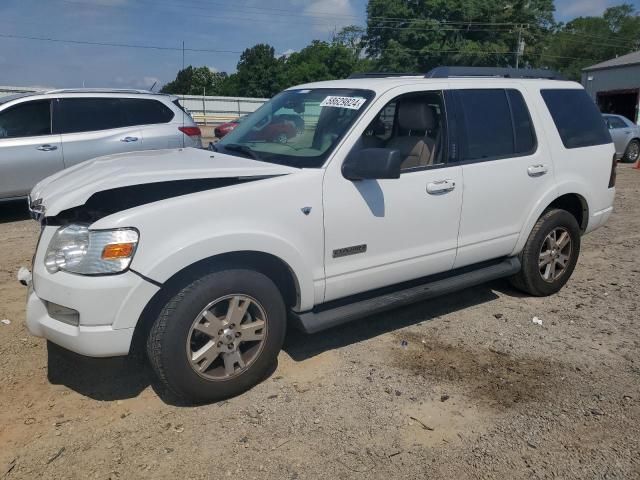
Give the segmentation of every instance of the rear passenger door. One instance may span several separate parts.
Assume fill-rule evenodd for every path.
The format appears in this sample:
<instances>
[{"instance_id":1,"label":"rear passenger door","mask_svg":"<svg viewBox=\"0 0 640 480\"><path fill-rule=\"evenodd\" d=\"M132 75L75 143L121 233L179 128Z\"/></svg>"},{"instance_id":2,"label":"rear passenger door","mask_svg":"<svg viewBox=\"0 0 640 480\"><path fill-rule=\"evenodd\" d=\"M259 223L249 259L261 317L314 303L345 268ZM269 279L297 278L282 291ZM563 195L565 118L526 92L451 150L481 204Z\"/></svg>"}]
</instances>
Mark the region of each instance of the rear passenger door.
<instances>
[{"instance_id":1,"label":"rear passenger door","mask_svg":"<svg viewBox=\"0 0 640 480\"><path fill-rule=\"evenodd\" d=\"M172 110L159 101L153 99L135 98L122 98L120 100L126 125L131 126L136 126L140 129L142 136L145 150L156 149L177 148L182 147L182 134L175 124L171 123L175 116Z\"/></svg>"},{"instance_id":2,"label":"rear passenger door","mask_svg":"<svg viewBox=\"0 0 640 480\"><path fill-rule=\"evenodd\" d=\"M530 111L525 100L526 91L515 88L499 89L483 89L469 88L450 91L453 107L457 143L455 155L457 163L462 166L464 189L457 254L454 269L483 261L510 255L514 249L525 221L539 199L554 187L553 164L546 146L536 134L534 118L535 112Z\"/></svg>"},{"instance_id":3,"label":"rear passenger door","mask_svg":"<svg viewBox=\"0 0 640 480\"><path fill-rule=\"evenodd\" d=\"M144 149L142 132L139 127L129 125L123 111L119 98L109 97L72 97L56 99L54 106L53 128L56 132L61 134L64 163L66 168L84 161L101 156L140 150Z\"/></svg>"}]
</instances>

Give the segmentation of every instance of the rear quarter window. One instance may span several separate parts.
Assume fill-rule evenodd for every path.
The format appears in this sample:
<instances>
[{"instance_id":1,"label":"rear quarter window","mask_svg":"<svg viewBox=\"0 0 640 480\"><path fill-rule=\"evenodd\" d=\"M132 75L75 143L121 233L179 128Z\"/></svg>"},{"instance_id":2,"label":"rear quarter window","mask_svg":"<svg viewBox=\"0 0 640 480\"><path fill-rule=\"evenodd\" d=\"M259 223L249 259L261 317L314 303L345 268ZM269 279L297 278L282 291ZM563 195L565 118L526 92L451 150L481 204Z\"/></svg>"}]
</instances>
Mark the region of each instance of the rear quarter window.
<instances>
[{"instance_id":1,"label":"rear quarter window","mask_svg":"<svg viewBox=\"0 0 640 480\"><path fill-rule=\"evenodd\" d=\"M543 89L541 94L553 119L565 147L569 149L608 144L612 141L604 120L598 109L585 90L579 89Z\"/></svg>"},{"instance_id":2,"label":"rear quarter window","mask_svg":"<svg viewBox=\"0 0 640 480\"><path fill-rule=\"evenodd\" d=\"M127 126L160 124L169 122L174 118L174 114L172 110L159 101L147 99L122 98L120 103L124 113L124 118Z\"/></svg>"}]
</instances>

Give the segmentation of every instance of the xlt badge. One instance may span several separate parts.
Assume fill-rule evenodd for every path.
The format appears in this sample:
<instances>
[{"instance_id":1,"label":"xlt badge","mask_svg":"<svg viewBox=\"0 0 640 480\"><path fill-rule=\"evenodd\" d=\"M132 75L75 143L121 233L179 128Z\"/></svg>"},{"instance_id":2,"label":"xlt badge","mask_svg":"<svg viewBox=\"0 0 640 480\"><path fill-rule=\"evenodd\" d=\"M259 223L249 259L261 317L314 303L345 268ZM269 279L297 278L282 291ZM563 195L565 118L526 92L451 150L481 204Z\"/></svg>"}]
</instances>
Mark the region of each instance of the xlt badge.
<instances>
[{"instance_id":1,"label":"xlt badge","mask_svg":"<svg viewBox=\"0 0 640 480\"><path fill-rule=\"evenodd\" d=\"M365 253L367 249L366 243L361 245L353 246L333 250L333 258L337 258L356 254Z\"/></svg>"}]
</instances>

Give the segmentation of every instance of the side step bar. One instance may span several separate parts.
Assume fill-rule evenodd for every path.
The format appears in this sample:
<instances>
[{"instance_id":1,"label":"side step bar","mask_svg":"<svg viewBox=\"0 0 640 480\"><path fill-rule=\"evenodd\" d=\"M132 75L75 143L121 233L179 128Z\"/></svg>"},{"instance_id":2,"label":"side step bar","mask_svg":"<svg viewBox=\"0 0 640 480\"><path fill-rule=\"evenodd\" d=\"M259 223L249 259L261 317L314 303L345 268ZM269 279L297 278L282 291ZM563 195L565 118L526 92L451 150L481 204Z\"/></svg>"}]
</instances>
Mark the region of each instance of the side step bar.
<instances>
[{"instance_id":1,"label":"side step bar","mask_svg":"<svg viewBox=\"0 0 640 480\"><path fill-rule=\"evenodd\" d=\"M312 311L301 313L292 312L291 317L295 325L306 333L314 333L355 320L402 306L443 295L500 278L514 275L520 271L521 265L518 258L512 257L499 263L469 271L457 275L401 290L320 311Z\"/></svg>"}]
</instances>

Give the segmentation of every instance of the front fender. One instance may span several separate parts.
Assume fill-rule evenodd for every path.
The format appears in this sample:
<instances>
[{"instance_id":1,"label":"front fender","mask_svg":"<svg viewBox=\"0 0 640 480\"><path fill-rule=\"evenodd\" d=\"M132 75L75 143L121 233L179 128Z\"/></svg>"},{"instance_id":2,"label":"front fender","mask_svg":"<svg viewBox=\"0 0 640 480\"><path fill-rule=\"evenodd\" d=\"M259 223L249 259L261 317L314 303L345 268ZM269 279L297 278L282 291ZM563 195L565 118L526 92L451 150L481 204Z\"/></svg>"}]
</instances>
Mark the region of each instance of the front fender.
<instances>
[{"instance_id":1,"label":"front fender","mask_svg":"<svg viewBox=\"0 0 640 480\"><path fill-rule=\"evenodd\" d=\"M243 251L250 251L269 254L278 258L287 264L295 278L299 291L300 300L298 308L302 310L313 308L316 297L316 287L322 293L322 287L314 282L312 267L305 259L303 254L293 244L278 236L261 232L236 232L232 234L211 236L207 238L203 238L188 244L184 244L182 235L158 242L162 248L154 248L146 254L141 251L137 252L133 262L131 268L157 282L163 283L180 271L202 260L219 255Z\"/></svg>"}]
</instances>

